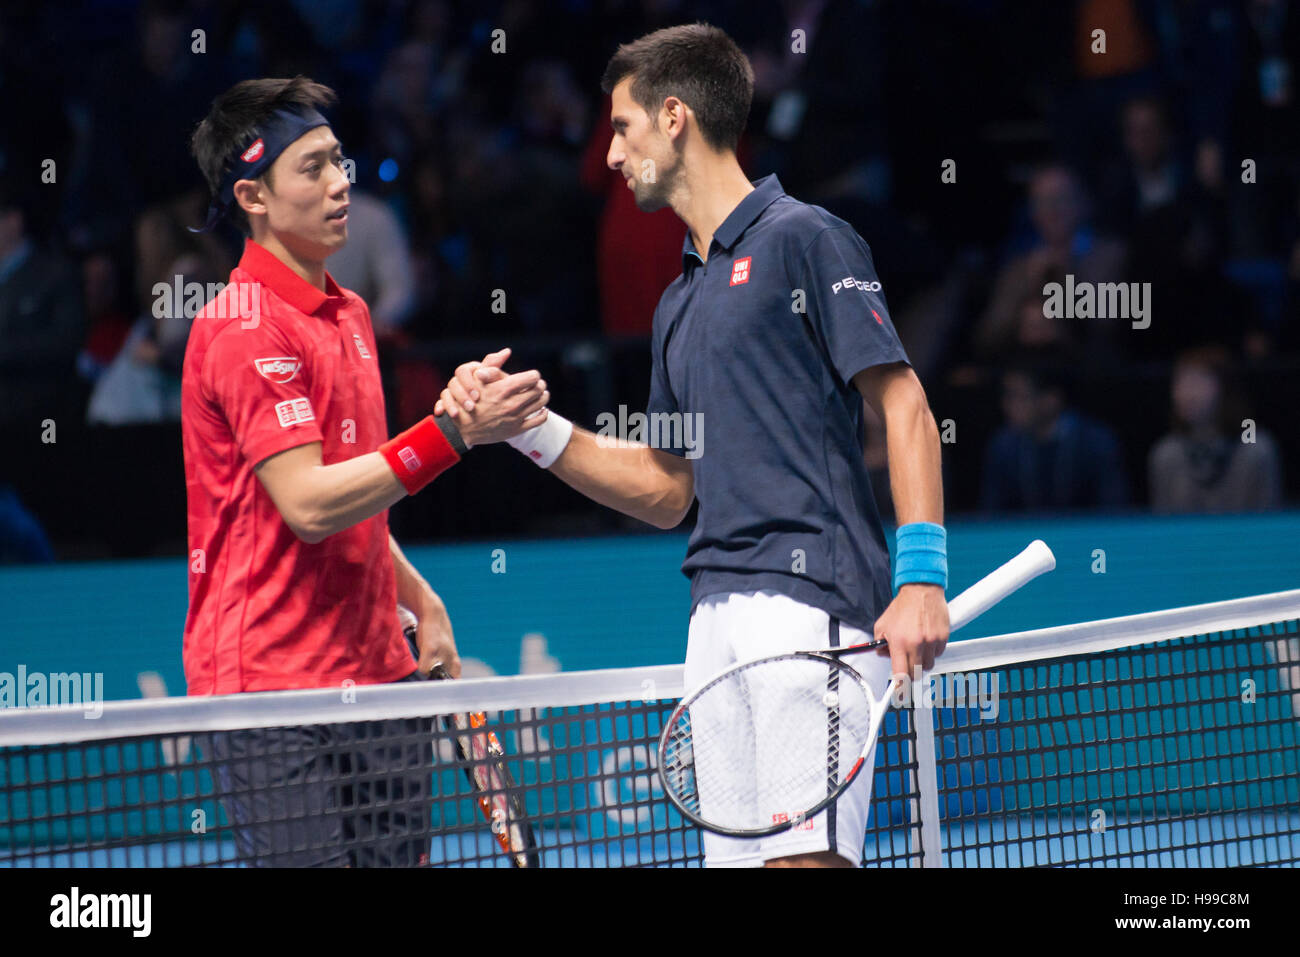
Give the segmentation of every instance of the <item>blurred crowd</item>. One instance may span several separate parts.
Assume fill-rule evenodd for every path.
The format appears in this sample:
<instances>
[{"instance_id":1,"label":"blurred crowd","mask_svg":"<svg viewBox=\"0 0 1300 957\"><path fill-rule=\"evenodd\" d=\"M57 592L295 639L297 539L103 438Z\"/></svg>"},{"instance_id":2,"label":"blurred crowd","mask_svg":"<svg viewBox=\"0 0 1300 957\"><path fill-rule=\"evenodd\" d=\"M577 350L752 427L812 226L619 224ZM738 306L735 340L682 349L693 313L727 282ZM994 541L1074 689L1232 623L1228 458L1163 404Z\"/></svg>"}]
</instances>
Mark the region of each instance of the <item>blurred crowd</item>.
<instances>
[{"instance_id":1,"label":"blurred crowd","mask_svg":"<svg viewBox=\"0 0 1300 957\"><path fill-rule=\"evenodd\" d=\"M384 351L394 427L425 413L446 371L437 344L472 339L595 342L647 336L659 293L678 274L684 227L669 210L643 215L604 160L611 132L598 78L614 46L660 26L705 19L729 30L753 60L757 90L741 160L753 177L776 171L786 191L849 220L871 245L897 327L931 396L982 386L997 395L1000 415L980 441L977 507L992 512L1143 506L1172 512L1277 508L1285 499L1283 440L1251 372L1297 358L1300 299L1300 0L746 0L479 0L159 1L7 4L0 14L0 88L7 117L0 131L0 434L33 433L44 419L78 418L94 429L179 421L179 373L189 322L156 307L163 289L188 297L226 279L242 244L235 233L194 236L209 197L186 145L214 96L242 77L305 74L339 91L332 123L356 169L347 249L327 264L336 280L367 298ZM1066 289L1120 283L1145 289L1150 321L1052 314L1043 290L1054 282ZM0 559L48 557L51 549L0 470ZM1127 380L1157 376L1163 401L1114 413ZM1134 420L1151 436L1142 462L1122 452ZM888 491L879 428L871 428L867 456Z\"/></svg>"}]
</instances>

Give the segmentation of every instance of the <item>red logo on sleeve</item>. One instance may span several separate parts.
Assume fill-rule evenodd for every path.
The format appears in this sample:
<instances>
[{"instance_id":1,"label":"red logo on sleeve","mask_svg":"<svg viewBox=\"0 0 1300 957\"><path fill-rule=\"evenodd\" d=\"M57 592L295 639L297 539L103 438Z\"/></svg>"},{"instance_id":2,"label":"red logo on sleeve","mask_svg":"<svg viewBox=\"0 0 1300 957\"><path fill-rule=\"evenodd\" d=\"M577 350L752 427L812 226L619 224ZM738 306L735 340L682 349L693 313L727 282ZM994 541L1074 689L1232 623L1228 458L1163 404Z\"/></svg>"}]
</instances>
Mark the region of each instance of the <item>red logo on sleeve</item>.
<instances>
[{"instance_id":1,"label":"red logo on sleeve","mask_svg":"<svg viewBox=\"0 0 1300 957\"><path fill-rule=\"evenodd\" d=\"M749 279L751 263L752 257L744 257L733 262L733 270L730 282L731 286L747 283Z\"/></svg>"},{"instance_id":2,"label":"red logo on sleeve","mask_svg":"<svg viewBox=\"0 0 1300 957\"><path fill-rule=\"evenodd\" d=\"M257 161L262 155L264 148L263 140L259 138L240 156L241 160L246 163L252 163Z\"/></svg>"},{"instance_id":3,"label":"red logo on sleeve","mask_svg":"<svg viewBox=\"0 0 1300 957\"><path fill-rule=\"evenodd\" d=\"M276 403L274 407L281 428L288 428L296 424L313 421L315 417L309 401L305 396Z\"/></svg>"},{"instance_id":4,"label":"red logo on sleeve","mask_svg":"<svg viewBox=\"0 0 1300 957\"><path fill-rule=\"evenodd\" d=\"M873 309L870 309L871 312L877 323L883 326L883 321L879 314Z\"/></svg>"},{"instance_id":5,"label":"red logo on sleeve","mask_svg":"<svg viewBox=\"0 0 1300 957\"><path fill-rule=\"evenodd\" d=\"M263 377L273 382L280 383L285 383L290 381L295 377L301 366L301 361L296 357L272 357L270 358L261 358L254 360L256 371Z\"/></svg>"}]
</instances>

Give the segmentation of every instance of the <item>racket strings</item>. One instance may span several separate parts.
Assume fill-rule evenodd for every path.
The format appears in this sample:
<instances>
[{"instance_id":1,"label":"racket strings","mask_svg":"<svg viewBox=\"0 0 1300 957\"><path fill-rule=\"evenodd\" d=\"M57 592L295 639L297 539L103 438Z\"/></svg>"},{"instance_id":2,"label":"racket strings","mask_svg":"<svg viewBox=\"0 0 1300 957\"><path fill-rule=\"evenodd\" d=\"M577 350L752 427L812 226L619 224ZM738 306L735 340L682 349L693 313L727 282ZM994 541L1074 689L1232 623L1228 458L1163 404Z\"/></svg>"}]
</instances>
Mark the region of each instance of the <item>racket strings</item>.
<instances>
[{"instance_id":1,"label":"racket strings","mask_svg":"<svg viewBox=\"0 0 1300 957\"><path fill-rule=\"evenodd\" d=\"M852 670L835 662L805 655L765 660L731 672L702 689L679 715L665 740L663 756L666 783L688 813L718 828L748 831L760 830L790 820L800 820L837 792L865 744L870 723L871 700Z\"/></svg>"}]
</instances>

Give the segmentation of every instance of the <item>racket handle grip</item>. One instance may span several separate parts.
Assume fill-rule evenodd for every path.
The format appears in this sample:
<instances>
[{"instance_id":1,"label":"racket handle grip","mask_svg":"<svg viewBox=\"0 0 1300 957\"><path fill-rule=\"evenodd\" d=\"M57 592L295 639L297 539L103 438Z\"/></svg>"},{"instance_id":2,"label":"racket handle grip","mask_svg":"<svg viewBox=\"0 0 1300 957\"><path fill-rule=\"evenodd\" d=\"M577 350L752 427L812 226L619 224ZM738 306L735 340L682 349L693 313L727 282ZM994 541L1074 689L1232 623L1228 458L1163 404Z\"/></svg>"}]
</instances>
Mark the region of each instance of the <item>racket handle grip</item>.
<instances>
[{"instance_id":1,"label":"racket handle grip","mask_svg":"<svg viewBox=\"0 0 1300 957\"><path fill-rule=\"evenodd\" d=\"M399 603L397 607L399 621L402 626L404 635L415 658L418 662L420 655L417 640L418 619L407 608ZM425 680L448 680L450 676L441 662L434 665L429 674L426 675L418 670L413 673L415 677Z\"/></svg>"},{"instance_id":2,"label":"racket handle grip","mask_svg":"<svg viewBox=\"0 0 1300 957\"><path fill-rule=\"evenodd\" d=\"M963 626L1038 576L1055 568L1055 558L1050 548L1042 540L1035 540L1018 555L955 597L948 603L950 632Z\"/></svg>"}]
</instances>

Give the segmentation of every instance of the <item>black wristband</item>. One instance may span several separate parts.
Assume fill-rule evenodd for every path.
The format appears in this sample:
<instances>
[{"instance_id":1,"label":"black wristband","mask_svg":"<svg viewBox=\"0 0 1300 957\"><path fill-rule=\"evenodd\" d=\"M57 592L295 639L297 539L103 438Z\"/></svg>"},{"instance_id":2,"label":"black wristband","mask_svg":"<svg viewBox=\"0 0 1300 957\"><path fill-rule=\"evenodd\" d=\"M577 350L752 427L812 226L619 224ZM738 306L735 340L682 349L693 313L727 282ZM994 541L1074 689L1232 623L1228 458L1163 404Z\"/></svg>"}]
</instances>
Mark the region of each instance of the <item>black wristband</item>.
<instances>
[{"instance_id":1,"label":"black wristband","mask_svg":"<svg viewBox=\"0 0 1300 957\"><path fill-rule=\"evenodd\" d=\"M468 447L464 441L454 420L445 413L435 415L435 422L458 455L463 457L468 452Z\"/></svg>"}]
</instances>

